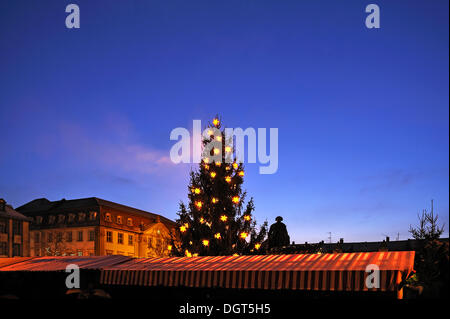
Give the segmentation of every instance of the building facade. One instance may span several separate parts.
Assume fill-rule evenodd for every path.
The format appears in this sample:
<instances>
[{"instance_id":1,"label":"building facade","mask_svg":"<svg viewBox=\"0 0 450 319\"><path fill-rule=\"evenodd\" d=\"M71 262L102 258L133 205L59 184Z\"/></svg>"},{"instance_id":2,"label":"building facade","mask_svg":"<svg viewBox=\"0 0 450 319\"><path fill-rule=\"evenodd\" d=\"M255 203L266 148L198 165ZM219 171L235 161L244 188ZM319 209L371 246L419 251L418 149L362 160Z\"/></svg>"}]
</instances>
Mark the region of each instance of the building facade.
<instances>
[{"instance_id":1,"label":"building facade","mask_svg":"<svg viewBox=\"0 0 450 319\"><path fill-rule=\"evenodd\" d=\"M13 209L12 205L8 205L4 199L0 199L0 257L11 257L22 256L26 257L30 255L29 238L29 225L31 220Z\"/></svg>"},{"instance_id":2,"label":"building facade","mask_svg":"<svg viewBox=\"0 0 450 319\"><path fill-rule=\"evenodd\" d=\"M74 255L83 256L122 255L134 257L155 257L168 256L170 252L171 235L175 233L176 223L162 216L112 202L93 197L89 198L70 200L50 201L44 198L34 200L16 209L27 217L33 218L30 228L30 256L37 256Z\"/></svg>"}]
</instances>

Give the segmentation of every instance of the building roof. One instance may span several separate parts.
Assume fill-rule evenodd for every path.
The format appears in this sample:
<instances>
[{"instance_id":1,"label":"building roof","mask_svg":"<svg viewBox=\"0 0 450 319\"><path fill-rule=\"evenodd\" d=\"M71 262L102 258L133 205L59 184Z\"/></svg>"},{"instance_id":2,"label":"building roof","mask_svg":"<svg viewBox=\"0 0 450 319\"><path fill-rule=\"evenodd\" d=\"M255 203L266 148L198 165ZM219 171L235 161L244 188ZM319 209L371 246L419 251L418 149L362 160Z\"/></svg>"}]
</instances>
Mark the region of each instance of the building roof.
<instances>
[{"instance_id":1,"label":"building roof","mask_svg":"<svg viewBox=\"0 0 450 319\"><path fill-rule=\"evenodd\" d=\"M28 216L36 216L60 213L62 211L69 211L93 208L97 208L101 206L119 210L125 212L138 215L149 218L160 219L161 222L169 226L173 227L177 224L175 222L163 216L138 209L128 206L116 203L95 197L86 198L69 200L64 199L57 201L50 201L45 198L36 199L17 208L18 211Z\"/></svg>"},{"instance_id":2,"label":"building roof","mask_svg":"<svg viewBox=\"0 0 450 319\"><path fill-rule=\"evenodd\" d=\"M3 199L0 199L0 217L11 219L26 221L30 222L32 220L31 219L27 217L13 209L13 207L5 202Z\"/></svg>"}]
</instances>

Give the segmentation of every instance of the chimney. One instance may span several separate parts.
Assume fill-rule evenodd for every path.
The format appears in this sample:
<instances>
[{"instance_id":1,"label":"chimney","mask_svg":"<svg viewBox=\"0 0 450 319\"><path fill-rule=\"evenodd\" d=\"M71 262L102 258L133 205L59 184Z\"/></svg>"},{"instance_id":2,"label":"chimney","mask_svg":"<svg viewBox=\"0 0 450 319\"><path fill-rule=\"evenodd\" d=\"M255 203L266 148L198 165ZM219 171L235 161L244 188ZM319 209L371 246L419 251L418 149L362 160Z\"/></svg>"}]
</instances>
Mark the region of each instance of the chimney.
<instances>
[{"instance_id":1,"label":"chimney","mask_svg":"<svg viewBox=\"0 0 450 319\"><path fill-rule=\"evenodd\" d=\"M343 244L344 240L343 238L340 238L339 243L342 244Z\"/></svg>"},{"instance_id":2,"label":"chimney","mask_svg":"<svg viewBox=\"0 0 450 319\"><path fill-rule=\"evenodd\" d=\"M0 211L5 211L6 206L6 202L5 200L1 198L0 201Z\"/></svg>"},{"instance_id":3,"label":"chimney","mask_svg":"<svg viewBox=\"0 0 450 319\"><path fill-rule=\"evenodd\" d=\"M386 236L386 242L389 243L390 239L390 237L388 236Z\"/></svg>"}]
</instances>

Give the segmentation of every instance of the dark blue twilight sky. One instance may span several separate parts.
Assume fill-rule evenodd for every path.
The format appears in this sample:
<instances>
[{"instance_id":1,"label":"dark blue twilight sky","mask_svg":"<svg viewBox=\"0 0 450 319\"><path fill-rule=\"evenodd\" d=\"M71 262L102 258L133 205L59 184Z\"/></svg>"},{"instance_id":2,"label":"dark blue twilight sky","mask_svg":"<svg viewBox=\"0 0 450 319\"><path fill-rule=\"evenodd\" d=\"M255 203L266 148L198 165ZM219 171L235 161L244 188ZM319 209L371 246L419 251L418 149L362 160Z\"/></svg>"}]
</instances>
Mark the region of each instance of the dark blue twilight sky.
<instances>
[{"instance_id":1,"label":"dark blue twilight sky","mask_svg":"<svg viewBox=\"0 0 450 319\"><path fill-rule=\"evenodd\" d=\"M167 161L173 141L169 140L170 131L177 126L191 128L193 119L209 120L218 112L228 127L279 127L279 171L273 175L258 175L258 164L247 164L245 187L255 199L257 221L272 220L278 215L284 216L292 240L299 242L325 240L331 230L334 242L343 236L346 241L382 240L383 234L407 239L409 225L416 223L417 213L434 201L436 210L447 225L449 212L449 32L448 1L275 1L247 0L109 1L29 1L5 0L0 2L0 125L1 131L0 196L16 207L36 198L44 197L54 200L95 196L175 218L179 200L186 200L189 165L174 165ZM381 30L365 28L365 6L373 2L381 7ZM77 3L81 10L81 29L65 29L65 5Z\"/></svg>"}]
</instances>

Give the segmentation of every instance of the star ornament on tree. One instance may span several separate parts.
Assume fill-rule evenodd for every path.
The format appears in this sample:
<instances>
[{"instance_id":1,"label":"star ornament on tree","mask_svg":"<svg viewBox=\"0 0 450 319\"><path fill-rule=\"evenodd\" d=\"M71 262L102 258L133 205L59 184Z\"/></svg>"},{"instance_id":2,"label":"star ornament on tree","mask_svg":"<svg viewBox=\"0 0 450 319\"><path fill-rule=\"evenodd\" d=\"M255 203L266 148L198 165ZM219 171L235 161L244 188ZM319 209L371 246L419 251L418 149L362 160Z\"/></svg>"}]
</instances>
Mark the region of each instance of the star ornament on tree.
<instances>
[{"instance_id":1,"label":"star ornament on tree","mask_svg":"<svg viewBox=\"0 0 450 319\"><path fill-rule=\"evenodd\" d=\"M180 203L177 222L180 226L178 235L174 236L172 245L171 254L176 256L217 255L249 254L261 243L265 240L267 232L267 222L263 223L258 230L256 222L251 216L255 208L253 198L246 200L248 194L242 188L244 180L244 168L242 164L238 164L232 157L234 153L232 144L227 143L221 120L217 117L212 120L212 124L205 129L203 137L204 153L203 159L198 168L190 173L190 177L188 197L189 204ZM214 143L213 147L207 148L208 143Z\"/></svg>"}]
</instances>

